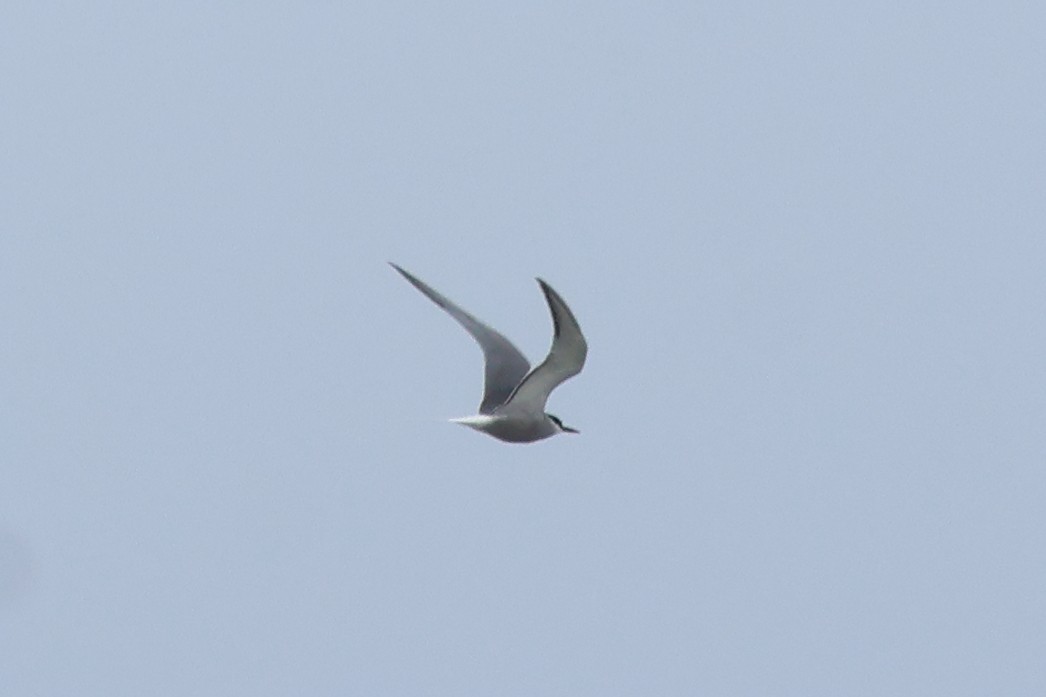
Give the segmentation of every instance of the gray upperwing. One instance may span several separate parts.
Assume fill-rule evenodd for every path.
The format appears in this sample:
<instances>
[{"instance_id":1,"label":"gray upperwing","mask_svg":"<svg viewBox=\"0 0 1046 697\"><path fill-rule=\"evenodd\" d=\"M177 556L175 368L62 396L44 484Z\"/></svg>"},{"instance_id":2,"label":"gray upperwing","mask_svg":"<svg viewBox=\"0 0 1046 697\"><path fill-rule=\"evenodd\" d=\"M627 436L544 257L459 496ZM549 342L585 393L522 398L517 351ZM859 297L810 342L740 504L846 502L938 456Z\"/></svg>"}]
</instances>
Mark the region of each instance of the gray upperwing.
<instances>
[{"instance_id":1,"label":"gray upperwing","mask_svg":"<svg viewBox=\"0 0 1046 697\"><path fill-rule=\"evenodd\" d=\"M479 414L488 414L505 402L530 369L530 364L520 351L505 337L468 313L441 294L396 264L389 262L391 266L416 288L450 315L470 333L480 346L484 354L485 362L485 381L483 398L479 410Z\"/></svg>"},{"instance_id":2,"label":"gray upperwing","mask_svg":"<svg viewBox=\"0 0 1046 697\"><path fill-rule=\"evenodd\" d=\"M545 360L522 380L503 405L503 410L517 410L530 413L543 413L549 395L558 385L582 371L587 355L587 343L573 314L560 295L539 277L538 281L544 293L553 319L554 333L551 349Z\"/></svg>"}]
</instances>

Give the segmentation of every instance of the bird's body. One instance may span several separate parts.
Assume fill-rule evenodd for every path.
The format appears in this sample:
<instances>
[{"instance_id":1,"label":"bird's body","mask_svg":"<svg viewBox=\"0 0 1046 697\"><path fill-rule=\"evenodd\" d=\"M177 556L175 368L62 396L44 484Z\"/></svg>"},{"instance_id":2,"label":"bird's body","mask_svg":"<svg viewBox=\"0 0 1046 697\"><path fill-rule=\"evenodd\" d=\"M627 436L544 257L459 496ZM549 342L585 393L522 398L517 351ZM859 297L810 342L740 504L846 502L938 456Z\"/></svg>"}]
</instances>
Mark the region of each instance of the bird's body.
<instances>
[{"instance_id":1,"label":"bird's body","mask_svg":"<svg viewBox=\"0 0 1046 697\"><path fill-rule=\"evenodd\" d=\"M528 361L508 339L472 316L402 268L389 262L403 277L460 323L473 337L484 351L485 365L484 395L477 415L451 420L507 442L521 443L541 440L561 432L578 433L575 429L564 426L558 418L543 411L549 394L558 385L581 371L587 355L587 344L571 311L559 295L544 281L537 279L549 305L554 327L553 343L547 358L532 371Z\"/></svg>"},{"instance_id":2,"label":"bird's body","mask_svg":"<svg viewBox=\"0 0 1046 697\"><path fill-rule=\"evenodd\" d=\"M560 430L551 419L544 415L534 415L524 414L515 416L493 415L480 415L451 419L452 422L461 424L482 432L504 441L517 443L532 442L556 435Z\"/></svg>"}]
</instances>

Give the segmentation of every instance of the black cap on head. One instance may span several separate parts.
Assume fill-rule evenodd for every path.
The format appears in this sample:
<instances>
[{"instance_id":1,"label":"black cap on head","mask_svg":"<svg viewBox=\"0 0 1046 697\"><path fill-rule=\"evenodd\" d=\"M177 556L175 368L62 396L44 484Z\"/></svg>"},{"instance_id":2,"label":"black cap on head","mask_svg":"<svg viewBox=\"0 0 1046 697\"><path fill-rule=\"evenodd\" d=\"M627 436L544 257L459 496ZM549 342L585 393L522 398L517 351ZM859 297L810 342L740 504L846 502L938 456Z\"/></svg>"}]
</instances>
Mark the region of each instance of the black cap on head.
<instances>
[{"instance_id":1,"label":"black cap on head","mask_svg":"<svg viewBox=\"0 0 1046 697\"><path fill-rule=\"evenodd\" d=\"M554 415L550 414L545 415L551 420L558 426L561 431L571 433L579 433L578 430L564 425L560 418Z\"/></svg>"}]
</instances>

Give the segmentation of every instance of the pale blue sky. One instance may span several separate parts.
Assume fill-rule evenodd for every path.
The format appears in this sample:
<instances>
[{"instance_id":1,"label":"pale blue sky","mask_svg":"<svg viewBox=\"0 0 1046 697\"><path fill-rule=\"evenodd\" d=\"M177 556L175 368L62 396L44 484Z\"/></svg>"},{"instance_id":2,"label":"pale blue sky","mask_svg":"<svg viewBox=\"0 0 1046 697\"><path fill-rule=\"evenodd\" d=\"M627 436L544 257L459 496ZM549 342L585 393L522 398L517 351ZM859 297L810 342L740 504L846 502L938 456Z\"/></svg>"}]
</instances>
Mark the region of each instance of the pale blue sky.
<instances>
[{"instance_id":1,"label":"pale blue sky","mask_svg":"<svg viewBox=\"0 0 1046 697\"><path fill-rule=\"evenodd\" d=\"M0 563L0 684L14 696L539 695L1046 695L1046 47L1041 3L528 3L388 3L7 3L0 14ZM481 389L481 355L463 331L399 278L384 262L396 261L511 337L534 361L544 356L552 328L534 276L546 278L571 304L591 344L587 370L555 392L549 408L583 434L513 447L444 421L474 411Z\"/></svg>"}]
</instances>

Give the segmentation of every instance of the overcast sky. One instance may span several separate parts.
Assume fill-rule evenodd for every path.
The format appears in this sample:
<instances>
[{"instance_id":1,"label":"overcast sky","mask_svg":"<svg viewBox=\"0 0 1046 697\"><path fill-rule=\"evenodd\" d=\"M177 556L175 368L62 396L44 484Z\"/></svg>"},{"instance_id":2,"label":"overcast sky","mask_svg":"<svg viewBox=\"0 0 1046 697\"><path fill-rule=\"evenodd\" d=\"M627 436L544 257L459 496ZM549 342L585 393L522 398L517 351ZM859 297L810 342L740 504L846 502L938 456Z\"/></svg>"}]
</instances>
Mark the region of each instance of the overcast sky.
<instances>
[{"instance_id":1,"label":"overcast sky","mask_svg":"<svg viewBox=\"0 0 1046 697\"><path fill-rule=\"evenodd\" d=\"M1044 695L1046 682L1046 8L1035 2L383 2L161 3L8 2L0 12L0 681L11 697L374 695L775 695ZM482 355L465 332L386 266L392 259L512 338L536 363L548 348L552 322L534 276L547 279L571 305L591 345L586 371L554 392L548 409L582 432L529 445L508 445L445 420L474 413L481 393Z\"/></svg>"}]
</instances>

